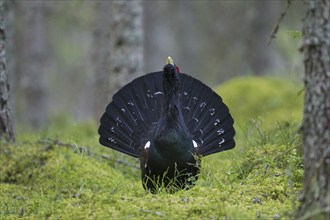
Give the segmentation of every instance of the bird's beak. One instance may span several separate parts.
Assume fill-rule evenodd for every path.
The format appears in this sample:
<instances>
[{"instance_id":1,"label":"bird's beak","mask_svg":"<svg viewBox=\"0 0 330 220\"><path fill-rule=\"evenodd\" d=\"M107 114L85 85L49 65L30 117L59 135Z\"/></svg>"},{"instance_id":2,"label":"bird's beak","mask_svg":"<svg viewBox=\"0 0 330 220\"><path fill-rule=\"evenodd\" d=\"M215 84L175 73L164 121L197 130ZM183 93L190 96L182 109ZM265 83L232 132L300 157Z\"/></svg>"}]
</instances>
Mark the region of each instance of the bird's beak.
<instances>
[{"instance_id":1,"label":"bird's beak","mask_svg":"<svg viewBox=\"0 0 330 220\"><path fill-rule=\"evenodd\" d=\"M172 64L170 65L174 66L174 62L172 58L169 56L166 61L166 65L168 64Z\"/></svg>"}]
</instances>

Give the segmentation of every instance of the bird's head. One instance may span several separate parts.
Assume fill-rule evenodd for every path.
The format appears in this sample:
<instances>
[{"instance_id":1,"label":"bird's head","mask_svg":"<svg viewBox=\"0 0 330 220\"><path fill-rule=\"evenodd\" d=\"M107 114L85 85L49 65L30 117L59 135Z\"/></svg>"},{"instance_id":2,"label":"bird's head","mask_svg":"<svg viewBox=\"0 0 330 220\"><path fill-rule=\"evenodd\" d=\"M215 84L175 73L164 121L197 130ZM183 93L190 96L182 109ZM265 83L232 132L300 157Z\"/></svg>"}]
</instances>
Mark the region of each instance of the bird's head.
<instances>
[{"instance_id":1,"label":"bird's head","mask_svg":"<svg viewBox=\"0 0 330 220\"><path fill-rule=\"evenodd\" d=\"M167 99L175 97L178 95L179 83L179 70L177 66L174 63L173 59L170 57L168 57L166 61L166 64L163 69L163 74L164 72L163 79L163 87L166 98Z\"/></svg>"},{"instance_id":2,"label":"bird's head","mask_svg":"<svg viewBox=\"0 0 330 220\"><path fill-rule=\"evenodd\" d=\"M179 68L176 64L175 66L173 59L169 56L166 61L166 64L163 69L165 74L172 74L172 75L180 72Z\"/></svg>"}]
</instances>

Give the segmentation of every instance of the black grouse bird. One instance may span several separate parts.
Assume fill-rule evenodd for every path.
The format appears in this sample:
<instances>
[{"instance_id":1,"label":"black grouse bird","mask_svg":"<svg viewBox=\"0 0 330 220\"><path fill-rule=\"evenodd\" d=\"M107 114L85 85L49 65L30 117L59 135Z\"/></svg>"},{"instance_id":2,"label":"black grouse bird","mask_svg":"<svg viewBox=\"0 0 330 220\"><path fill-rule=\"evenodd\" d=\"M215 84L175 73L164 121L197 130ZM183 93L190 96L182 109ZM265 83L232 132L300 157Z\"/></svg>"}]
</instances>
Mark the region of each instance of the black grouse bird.
<instances>
[{"instance_id":1,"label":"black grouse bird","mask_svg":"<svg viewBox=\"0 0 330 220\"><path fill-rule=\"evenodd\" d=\"M191 187L197 179L200 167L199 162L200 156L204 156L234 148L235 142L233 138L235 134L233 126L234 122L227 107L213 90L195 78L180 72L170 56L162 71L147 74L136 79L122 88L114 95L111 103L107 106L106 111L100 119L101 124L98 130L100 136L99 140L101 144L121 152L140 159L143 187L155 193L160 186L185 189Z\"/></svg>"}]
</instances>

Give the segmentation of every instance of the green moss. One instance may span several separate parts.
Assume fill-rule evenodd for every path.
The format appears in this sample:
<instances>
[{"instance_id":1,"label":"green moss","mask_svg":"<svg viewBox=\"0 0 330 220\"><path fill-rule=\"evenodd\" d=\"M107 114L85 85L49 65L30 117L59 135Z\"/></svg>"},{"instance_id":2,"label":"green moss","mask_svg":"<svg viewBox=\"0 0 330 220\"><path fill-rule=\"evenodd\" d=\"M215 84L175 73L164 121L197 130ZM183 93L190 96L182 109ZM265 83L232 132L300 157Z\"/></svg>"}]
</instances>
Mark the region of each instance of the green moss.
<instances>
[{"instance_id":1,"label":"green moss","mask_svg":"<svg viewBox=\"0 0 330 220\"><path fill-rule=\"evenodd\" d=\"M274 164L265 172L265 162L270 160L265 156L259 158L256 166L244 177L236 178L240 173L236 168L250 161L255 164L254 159L249 156L244 160L232 162L233 167L223 166L227 161L222 162L220 153L209 160L205 158L203 162L203 170L197 185L189 191L180 191L174 194L161 193L153 195L143 190L138 176L126 176L123 171L125 167L114 168L104 161L84 154L76 153L71 149L65 149L55 146L50 149L40 145L22 145L8 148L11 153L6 155L2 154L1 162L2 167L6 167L6 176L16 176L15 182L7 182L2 178L1 185L1 216L14 219L20 216L36 219L43 218L79 219L128 218L157 219L162 218L181 219L192 218L190 219L227 217L234 218L268 218L278 213L282 216L285 211L290 211L292 207L292 197L296 195L296 188L290 187L288 177L284 170ZM15 161L19 168L25 163L26 168L19 171L13 165L7 166L8 162L13 159L13 155L23 155L24 150L34 152L25 158L31 161L31 166L25 160ZM30 159L35 159L39 156L43 158L43 163L36 166ZM270 152L274 153L279 148L268 146ZM32 175L19 174L25 170Z\"/></svg>"},{"instance_id":2,"label":"green moss","mask_svg":"<svg viewBox=\"0 0 330 220\"><path fill-rule=\"evenodd\" d=\"M1 168L0 187L0 219L16 219L20 217L27 219L258 219L291 219L293 210L297 207L297 198L302 186L303 171L301 165L301 157L298 147L300 143L300 135L297 131L298 123L290 121L291 114L300 114L301 101L289 103L294 97L300 98L298 94L299 87L291 87L290 83L250 77L231 81L220 87L220 93L232 111L238 126L237 146L234 150L205 157L202 161L202 171L195 187L168 195L164 189L155 195L147 192L142 188L137 160L98 145L97 127L95 123L75 124L67 120L59 120L50 128L40 133L25 134L18 136L18 145L2 144L0 148L0 164Z\"/></svg>"},{"instance_id":3,"label":"green moss","mask_svg":"<svg viewBox=\"0 0 330 220\"><path fill-rule=\"evenodd\" d=\"M292 119L300 121L302 116L302 104L303 97L301 93L302 89L302 86L297 85L287 80L275 79L267 77L256 77L250 76L248 77L242 77L231 80L221 85L215 89L221 96L224 100L237 123L243 124L247 122L251 119L257 119L258 117L262 117L267 127L272 127L279 121L291 121Z\"/></svg>"},{"instance_id":4,"label":"green moss","mask_svg":"<svg viewBox=\"0 0 330 220\"><path fill-rule=\"evenodd\" d=\"M134 187L138 179L134 178L131 184L128 178L123 175L120 170L114 169L106 163L92 157L80 153L76 153L71 149L60 148L59 146L44 146L41 144L34 145L26 144L16 146L6 146L6 149L1 148L1 167L3 167L1 177L1 198L11 199L11 205L5 202L1 204L1 214L11 214L16 216L23 212L28 216L32 216L63 215L63 210L72 208L71 206L78 208L88 206L93 206L95 202L99 202L103 200L111 201L111 197L118 192L123 192L128 188Z\"/></svg>"}]
</instances>

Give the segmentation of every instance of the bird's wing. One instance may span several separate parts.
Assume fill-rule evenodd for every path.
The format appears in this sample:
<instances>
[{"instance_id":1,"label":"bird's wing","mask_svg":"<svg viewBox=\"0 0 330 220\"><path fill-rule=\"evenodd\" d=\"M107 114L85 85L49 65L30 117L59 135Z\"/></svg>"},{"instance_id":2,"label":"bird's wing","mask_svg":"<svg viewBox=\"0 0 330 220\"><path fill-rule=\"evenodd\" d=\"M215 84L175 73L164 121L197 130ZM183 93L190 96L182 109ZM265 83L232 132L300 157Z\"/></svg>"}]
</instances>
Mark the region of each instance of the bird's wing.
<instances>
[{"instance_id":1,"label":"bird's wing","mask_svg":"<svg viewBox=\"0 0 330 220\"><path fill-rule=\"evenodd\" d=\"M139 153L140 148L144 146L146 141L150 138L148 133L151 127L155 125L159 119L163 108L164 96L162 85L162 71L159 72L149 73L134 80L130 83L126 85L114 95L111 103L106 107L106 111L100 119L101 124L98 130L100 136L99 141L101 144L116 150L134 157L139 157L140 151Z\"/></svg>"},{"instance_id":2,"label":"bird's wing","mask_svg":"<svg viewBox=\"0 0 330 220\"><path fill-rule=\"evenodd\" d=\"M227 106L223 103L222 98L206 85L194 78L186 74L180 73L180 87L181 107L186 125L191 134L193 139L198 143L200 154L204 156L218 152L228 150L235 146L235 142L233 138L235 134L233 126L234 121L230 114Z\"/></svg>"}]
</instances>

